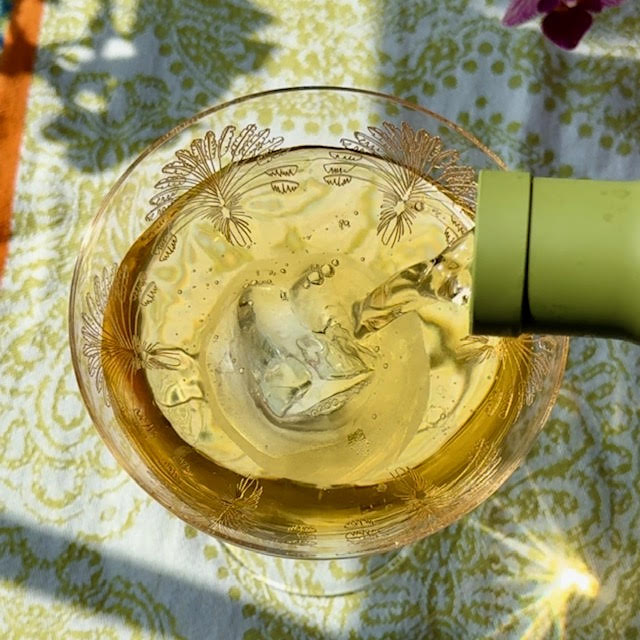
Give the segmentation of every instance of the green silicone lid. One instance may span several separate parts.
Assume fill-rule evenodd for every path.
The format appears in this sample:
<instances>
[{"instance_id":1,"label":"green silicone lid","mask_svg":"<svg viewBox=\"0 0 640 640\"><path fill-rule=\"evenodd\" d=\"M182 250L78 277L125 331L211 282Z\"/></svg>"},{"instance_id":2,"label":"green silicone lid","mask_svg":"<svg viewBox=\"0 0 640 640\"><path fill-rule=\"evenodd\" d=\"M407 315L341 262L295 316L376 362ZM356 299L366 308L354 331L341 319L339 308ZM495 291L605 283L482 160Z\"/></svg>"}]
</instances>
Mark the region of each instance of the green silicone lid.
<instances>
[{"instance_id":1,"label":"green silicone lid","mask_svg":"<svg viewBox=\"0 0 640 640\"><path fill-rule=\"evenodd\" d=\"M471 333L478 335L517 335L521 333L523 305L526 299L525 290L531 180L530 174L522 172L481 171L479 176L475 228L475 249L472 272L471 319Z\"/></svg>"}]
</instances>

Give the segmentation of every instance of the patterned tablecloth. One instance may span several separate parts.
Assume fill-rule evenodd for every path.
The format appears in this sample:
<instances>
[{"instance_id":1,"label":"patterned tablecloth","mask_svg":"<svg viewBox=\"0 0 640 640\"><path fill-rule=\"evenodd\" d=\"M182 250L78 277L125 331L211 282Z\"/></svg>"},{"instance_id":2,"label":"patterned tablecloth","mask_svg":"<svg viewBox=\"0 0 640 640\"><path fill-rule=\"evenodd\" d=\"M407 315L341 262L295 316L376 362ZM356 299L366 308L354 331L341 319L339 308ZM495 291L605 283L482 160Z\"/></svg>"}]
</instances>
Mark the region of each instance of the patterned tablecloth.
<instances>
[{"instance_id":1,"label":"patterned tablecloth","mask_svg":"<svg viewBox=\"0 0 640 640\"><path fill-rule=\"evenodd\" d=\"M548 638L640 638L640 350L614 340L574 339L564 384L552 417L525 464L491 500L455 525L412 547L387 579L349 596L308 600L271 589L243 574L217 541L191 529L154 503L120 470L99 439L82 404L72 370L66 335L69 284L80 240L107 188L144 146L180 120L213 103L261 89L300 84L335 84L377 89L414 100L461 123L514 166L542 175L640 179L640 14L635 0L603 13L575 52L564 52L542 38L535 22L512 31L500 25L504 0L154 0L18 0L1 70L4 92L28 72L15 62L34 48L32 12L43 12L24 124L0 110L4 136L23 126L15 186L10 202L10 232L0 290L0 632L2 638L205 638L282 639ZM0 172L13 170L6 156L0 159Z\"/></svg>"}]
</instances>

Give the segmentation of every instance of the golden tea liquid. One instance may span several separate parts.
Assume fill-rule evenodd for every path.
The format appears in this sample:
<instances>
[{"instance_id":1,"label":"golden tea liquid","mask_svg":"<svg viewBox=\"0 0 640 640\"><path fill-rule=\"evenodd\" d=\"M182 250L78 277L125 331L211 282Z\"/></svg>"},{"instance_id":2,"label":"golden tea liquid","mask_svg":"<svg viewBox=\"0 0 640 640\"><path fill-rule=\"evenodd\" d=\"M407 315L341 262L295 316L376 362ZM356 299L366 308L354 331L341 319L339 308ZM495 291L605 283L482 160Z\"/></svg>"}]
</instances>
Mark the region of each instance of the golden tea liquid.
<instances>
[{"instance_id":1,"label":"golden tea liquid","mask_svg":"<svg viewBox=\"0 0 640 640\"><path fill-rule=\"evenodd\" d=\"M468 338L469 264L472 250L471 219L439 187L392 163L331 148L297 148L225 168L214 180L206 177L171 205L136 241L119 267L105 314L103 356L106 383L123 427L157 467L165 455L173 460L172 474L182 473L174 455L178 449L196 483L224 496L231 478L261 486L252 510L294 522L314 522L314 529L343 509L350 518L362 510L396 504L400 508L437 483L467 491L479 474L478 449L494 452L503 432L504 418L521 410L530 372L527 345L516 360L500 358L501 340ZM112 336L124 334L135 356L133 363L113 354Z\"/></svg>"}]
</instances>

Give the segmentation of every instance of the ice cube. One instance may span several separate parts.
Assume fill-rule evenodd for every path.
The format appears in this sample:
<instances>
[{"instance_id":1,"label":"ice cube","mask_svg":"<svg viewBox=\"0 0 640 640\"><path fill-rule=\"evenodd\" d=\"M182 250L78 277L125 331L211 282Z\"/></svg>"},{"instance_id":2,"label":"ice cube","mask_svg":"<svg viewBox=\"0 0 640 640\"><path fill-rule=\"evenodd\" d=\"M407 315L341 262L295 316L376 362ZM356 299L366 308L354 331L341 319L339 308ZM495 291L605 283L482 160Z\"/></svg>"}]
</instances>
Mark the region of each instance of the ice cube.
<instances>
[{"instance_id":1,"label":"ice cube","mask_svg":"<svg viewBox=\"0 0 640 640\"><path fill-rule=\"evenodd\" d=\"M326 308L322 303L316 304L317 315L313 314L314 303L310 298L305 306L305 318L301 318L293 295L282 296L281 287L266 283L259 283L247 288L239 299L237 308L238 326L237 351L240 356L239 366L247 369L253 398L268 418L279 421L296 422L336 411L365 385L373 370L364 359L372 359L372 354L358 345L353 337L337 320L330 318L322 329L323 322L319 321Z\"/></svg>"}]
</instances>

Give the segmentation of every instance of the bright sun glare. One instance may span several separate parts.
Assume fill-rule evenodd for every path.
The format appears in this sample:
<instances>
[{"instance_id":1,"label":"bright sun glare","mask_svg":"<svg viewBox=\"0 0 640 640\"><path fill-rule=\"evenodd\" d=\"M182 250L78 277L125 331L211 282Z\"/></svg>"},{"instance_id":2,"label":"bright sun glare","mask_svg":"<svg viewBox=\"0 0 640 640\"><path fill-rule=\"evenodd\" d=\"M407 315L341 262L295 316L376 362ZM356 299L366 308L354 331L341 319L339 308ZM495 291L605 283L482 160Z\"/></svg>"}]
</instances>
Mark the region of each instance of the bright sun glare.
<instances>
[{"instance_id":1,"label":"bright sun glare","mask_svg":"<svg viewBox=\"0 0 640 640\"><path fill-rule=\"evenodd\" d=\"M526 629L519 640L540 640L548 638L552 628L556 630L556 637L565 638L566 619L569 601L575 596L591 600L595 599L600 589L600 584L596 576L591 573L587 566L567 545L560 535L552 544L549 539L543 540L528 530L521 528L517 536L507 536L503 533L480 523L473 523L505 547L506 555L515 553L522 564L522 569L527 568L519 575L512 575L508 582L534 585L528 596L524 598L521 608L515 610L509 618L504 620L489 638L502 638L505 630L520 621L528 620Z\"/></svg>"},{"instance_id":2,"label":"bright sun glare","mask_svg":"<svg viewBox=\"0 0 640 640\"><path fill-rule=\"evenodd\" d=\"M585 569L568 564L559 568L555 582L557 588L563 591L575 592L589 598L593 598L597 595L599 588L599 582L595 577Z\"/></svg>"}]
</instances>

